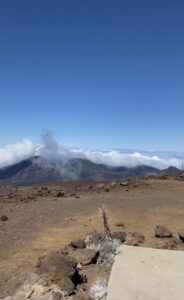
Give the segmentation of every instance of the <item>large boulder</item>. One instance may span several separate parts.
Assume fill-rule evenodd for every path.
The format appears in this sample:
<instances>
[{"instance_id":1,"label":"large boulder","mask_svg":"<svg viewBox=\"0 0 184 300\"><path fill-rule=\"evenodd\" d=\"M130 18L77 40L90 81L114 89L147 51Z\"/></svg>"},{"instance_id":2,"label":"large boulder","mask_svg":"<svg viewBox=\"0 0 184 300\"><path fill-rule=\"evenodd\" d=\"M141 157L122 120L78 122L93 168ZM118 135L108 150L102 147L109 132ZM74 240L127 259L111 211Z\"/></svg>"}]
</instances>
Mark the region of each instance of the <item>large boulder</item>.
<instances>
[{"instance_id":1,"label":"large boulder","mask_svg":"<svg viewBox=\"0 0 184 300\"><path fill-rule=\"evenodd\" d=\"M83 265L88 265L92 263L95 263L97 259L99 254L97 250L91 249L78 249L74 251L69 253L69 255L73 257L77 262L82 264Z\"/></svg>"},{"instance_id":2,"label":"large boulder","mask_svg":"<svg viewBox=\"0 0 184 300\"><path fill-rule=\"evenodd\" d=\"M56 287L49 286L41 277L36 274L32 272L29 272L24 275L22 279L18 284L15 292L13 296L7 297L6 297L2 300L28 300L26 299L35 300L59 300L61 299L63 294L62 293L59 289L56 289Z\"/></svg>"},{"instance_id":3,"label":"large boulder","mask_svg":"<svg viewBox=\"0 0 184 300\"><path fill-rule=\"evenodd\" d=\"M165 226L159 225L157 227L156 225L155 232L155 237L162 238L168 238L173 236L172 232L167 228Z\"/></svg>"},{"instance_id":4,"label":"large boulder","mask_svg":"<svg viewBox=\"0 0 184 300\"><path fill-rule=\"evenodd\" d=\"M44 274L49 280L50 281L58 285L59 288L69 294L73 293L75 286L72 280L76 274L77 271L76 268L77 263L74 257L71 257L64 254L60 251L55 251L57 252L53 252L48 256L45 259L42 263L39 270L40 274Z\"/></svg>"}]
</instances>

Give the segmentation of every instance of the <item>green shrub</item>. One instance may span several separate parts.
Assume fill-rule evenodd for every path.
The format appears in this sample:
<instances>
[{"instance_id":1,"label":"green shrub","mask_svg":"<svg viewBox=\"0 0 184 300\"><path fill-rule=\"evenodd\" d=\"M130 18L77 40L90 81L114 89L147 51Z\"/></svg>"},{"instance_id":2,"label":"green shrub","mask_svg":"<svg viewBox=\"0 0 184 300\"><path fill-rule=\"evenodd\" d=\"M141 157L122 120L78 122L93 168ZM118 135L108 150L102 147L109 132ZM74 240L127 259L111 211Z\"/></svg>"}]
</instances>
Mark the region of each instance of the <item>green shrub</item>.
<instances>
[{"instance_id":1,"label":"green shrub","mask_svg":"<svg viewBox=\"0 0 184 300\"><path fill-rule=\"evenodd\" d=\"M104 191L109 192L110 190L110 186L107 185L104 187Z\"/></svg>"},{"instance_id":2,"label":"green shrub","mask_svg":"<svg viewBox=\"0 0 184 300\"><path fill-rule=\"evenodd\" d=\"M161 173L160 176L159 174L157 178L160 179L164 180L168 179L168 175L165 173Z\"/></svg>"}]
</instances>

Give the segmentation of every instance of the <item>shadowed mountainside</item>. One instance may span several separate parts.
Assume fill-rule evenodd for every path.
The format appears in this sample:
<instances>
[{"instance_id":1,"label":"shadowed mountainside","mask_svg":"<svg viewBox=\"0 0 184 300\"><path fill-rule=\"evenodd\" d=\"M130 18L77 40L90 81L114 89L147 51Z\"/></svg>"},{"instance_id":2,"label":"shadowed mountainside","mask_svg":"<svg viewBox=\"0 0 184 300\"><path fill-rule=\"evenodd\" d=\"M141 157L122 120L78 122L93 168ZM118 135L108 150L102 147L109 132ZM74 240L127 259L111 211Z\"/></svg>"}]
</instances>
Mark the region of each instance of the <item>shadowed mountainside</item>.
<instances>
[{"instance_id":1,"label":"shadowed mountainside","mask_svg":"<svg viewBox=\"0 0 184 300\"><path fill-rule=\"evenodd\" d=\"M132 168L122 167L110 167L103 164L96 164L86 159L73 159L63 167L63 166L56 162L54 165L49 164L48 167L44 162L40 163L39 157L35 157L35 158L23 161L0 170L0 185L28 185L47 182L51 182L71 180L90 180L95 181L112 180L116 180L131 177L133 176L144 177L148 175L157 175L161 173L166 173L170 176L175 176L179 173L179 169L172 167L167 168L169 169L160 170L149 166L143 165Z\"/></svg>"}]
</instances>

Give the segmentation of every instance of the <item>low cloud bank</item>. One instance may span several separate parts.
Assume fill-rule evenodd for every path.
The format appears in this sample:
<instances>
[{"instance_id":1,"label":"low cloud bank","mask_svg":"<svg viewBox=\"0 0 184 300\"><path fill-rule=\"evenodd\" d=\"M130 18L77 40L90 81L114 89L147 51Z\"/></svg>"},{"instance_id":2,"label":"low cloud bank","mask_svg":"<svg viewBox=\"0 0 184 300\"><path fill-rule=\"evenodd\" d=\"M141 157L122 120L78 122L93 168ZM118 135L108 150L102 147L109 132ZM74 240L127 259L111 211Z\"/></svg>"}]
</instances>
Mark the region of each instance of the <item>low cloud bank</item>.
<instances>
[{"instance_id":1,"label":"low cloud bank","mask_svg":"<svg viewBox=\"0 0 184 300\"><path fill-rule=\"evenodd\" d=\"M51 133L47 132L43 137L41 144L36 144L27 139L17 143L7 145L1 148L0 149L0 168L3 168L33 157L36 155L40 156L39 161L43 167L48 168L53 167L58 170L64 174L66 167L71 159L76 158L81 158L90 160L94 163L101 164L105 164L109 166L114 167L122 166L131 168L136 166L145 165L157 168L162 169L172 166L176 167L181 169L184 163L184 156L179 158L178 159L177 154L173 155L167 153L164 157L164 153L157 154L151 153L141 153L137 152L131 153L121 153L121 151L111 151L107 152L99 151L91 151L68 149L59 146L57 142L53 138Z\"/></svg>"},{"instance_id":2,"label":"low cloud bank","mask_svg":"<svg viewBox=\"0 0 184 300\"><path fill-rule=\"evenodd\" d=\"M13 144L9 144L5 146L0 148L0 168L3 168L14 164L22 161L29 158L34 156L35 155L37 146L29 140L27 139L25 139L20 142L15 143Z\"/></svg>"},{"instance_id":3,"label":"low cloud bank","mask_svg":"<svg viewBox=\"0 0 184 300\"><path fill-rule=\"evenodd\" d=\"M151 156L143 154L136 152L131 154L127 154L116 151L105 152L96 152L77 150L73 150L74 154L75 152L76 157L86 158L95 163L101 164L105 164L112 167L117 167L122 166L126 167L131 168L142 165L146 165L160 169L168 168L166 167L173 166L178 168L182 168L182 163L183 165L184 160L170 157L171 158L160 158L159 156L155 155L152 154Z\"/></svg>"}]
</instances>

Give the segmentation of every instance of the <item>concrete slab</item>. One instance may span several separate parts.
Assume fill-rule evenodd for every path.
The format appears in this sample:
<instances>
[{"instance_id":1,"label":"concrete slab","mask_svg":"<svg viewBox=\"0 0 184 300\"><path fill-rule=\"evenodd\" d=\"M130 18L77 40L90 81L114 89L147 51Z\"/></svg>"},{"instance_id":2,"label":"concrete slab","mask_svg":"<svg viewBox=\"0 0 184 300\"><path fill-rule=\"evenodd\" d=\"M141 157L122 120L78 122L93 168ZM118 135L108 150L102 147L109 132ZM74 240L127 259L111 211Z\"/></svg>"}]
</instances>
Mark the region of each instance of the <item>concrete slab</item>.
<instances>
[{"instance_id":1,"label":"concrete slab","mask_svg":"<svg viewBox=\"0 0 184 300\"><path fill-rule=\"evenodd\" d=\"M156 249L146 248L141 247L123 246L123 252L116 257L112 270L108 287L108 293L107 300L184 300L184 251L176 251Z\"/></svg>"}]
</instances>

